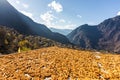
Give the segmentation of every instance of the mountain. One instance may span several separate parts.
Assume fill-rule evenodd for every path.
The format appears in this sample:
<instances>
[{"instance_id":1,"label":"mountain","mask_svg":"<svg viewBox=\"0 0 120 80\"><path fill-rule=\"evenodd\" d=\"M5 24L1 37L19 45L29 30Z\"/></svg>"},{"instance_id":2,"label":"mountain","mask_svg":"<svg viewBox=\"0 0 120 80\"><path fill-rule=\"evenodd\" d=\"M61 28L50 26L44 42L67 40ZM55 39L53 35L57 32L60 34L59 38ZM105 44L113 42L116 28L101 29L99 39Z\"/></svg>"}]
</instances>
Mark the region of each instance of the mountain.
<instances>
[{"instance_id":1,"label":"mountain","mask_svg":"<svg viewBox=\"0 0 120 80\"><path fill-rule=\"evenodd\" d=\"M61 34L66 35L70 33L71 31L72 33L72 29L60 29L52 28L48 28L53 32L57 32Z\"/></svg>"},{"instance_id":2,"label":"mountain","mask_svg":"<svg viewBox=\"0 0 120 80\"><path fill-rule=\"evenodd\" d=\"M75 44L83 48L97 49L101 50L105 50L115 52L120 53L120 16L115 16L117 17L107 19L101 23L97 25L93 26L88 25L86 24L79 27L74 30L69 34L67 36L70 41Z\"/></svg>"},{"instance_id":3,"label":"mountain","mask_svg":"<svg viewBox=\"0 0 120 80\"><path fill-rule=\"evenodd\" d=\"M96 26L91 26L87 24L86 24L84 25L83 25L79 27L74 30L69 34L67 36L70 41L78 46L82 47L83 48L97 48L98 44L97 43L99 39L101 36L101 35Z\"/></svg>"},{"instance_id":4,"label":"mountain","mask_svg":"<svg viewBox=\"0 0 120 80\"><path fill-rule=\"evenodd\" d=\"M108 19L98 25L98 30L101 31L102 36L99 40L98 44L99 44L100 49L104 49L110 51L116 52L120 53L120 16L116 16L116 17Z\"/></svg>"},{"instance_id":5,"label":"mountain","mask_svg":"<svg viewBox=\"0 0 120 80\"><path fill-rule=\"evenodd\" d=\"M0 53L3 54L8 54L16 52L19 50L22 51L26 51L30 50L37 49L45 47L57 46L62 47L66 47L71 48L72 45L68 45L59 43L49 39L42 37L38 36L24 35L19 33L15 30L11 28L3 26L0 26Z\"/></svg>"},{"instance_id":6,"label":"mountain","mask_svg":"<svg viewBox=\"0 0 120 80\"><path fill-rule=\"evenodd\" d=\"M59 42L66 44L70 43L69 42L69 41L65 36L61 34L55 33L48 29L45 25L36 23L31 19L28 17L24 15L18 11L11 5L9 4L7 0L0 0L0 25L6 26L12 28L13 28L19 32L19 33L27 35L36 35L48 38L56 41Z\"/></svg>"}]
</instances>

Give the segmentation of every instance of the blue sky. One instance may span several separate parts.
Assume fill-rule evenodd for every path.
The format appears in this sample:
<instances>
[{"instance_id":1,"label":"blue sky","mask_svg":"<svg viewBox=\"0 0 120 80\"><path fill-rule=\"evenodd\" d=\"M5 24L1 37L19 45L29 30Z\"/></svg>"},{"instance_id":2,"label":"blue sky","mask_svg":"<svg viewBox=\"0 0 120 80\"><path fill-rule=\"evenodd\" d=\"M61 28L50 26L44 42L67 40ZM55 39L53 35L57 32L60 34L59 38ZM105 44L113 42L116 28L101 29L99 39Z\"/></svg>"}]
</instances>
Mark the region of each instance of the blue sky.
<instances>
[{"instance_id":1,"label":"blue sky","mask_svg":"<svg viewBox=\"0 0 120 80\"><path fill-rule=\"evenodd\" d=\"M39 23L44 24L48 27L51 27L63 29L73 29L83 24L96 25L103 21L104 20L108 18L114 17L115 16L120 15L120 0L8 0L15 8L24 14L28 16L34 20L35 22Z\"/></svg>"}]
</instances>

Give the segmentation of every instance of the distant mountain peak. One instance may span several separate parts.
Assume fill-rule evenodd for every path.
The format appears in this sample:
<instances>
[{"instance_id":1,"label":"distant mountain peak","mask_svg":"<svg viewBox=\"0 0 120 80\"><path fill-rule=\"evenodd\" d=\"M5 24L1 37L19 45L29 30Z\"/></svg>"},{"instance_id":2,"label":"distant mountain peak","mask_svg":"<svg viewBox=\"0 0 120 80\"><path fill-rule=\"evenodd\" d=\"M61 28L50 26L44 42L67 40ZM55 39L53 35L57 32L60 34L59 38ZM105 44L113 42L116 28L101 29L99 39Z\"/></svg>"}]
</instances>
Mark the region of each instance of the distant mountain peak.
<instances>
[{"instance_id":1,"label":"distant mountain peak","mask_svg":"<svg viewBox=\"0 0 120 80\"><path fill-rule=\"evenodd\" d=\"M92 27L88 25L85 24L80 26L74 30L67 36L71 42L81 47L86 48L98 49L110 51L120 53L120 16L116 16L112 18L110 18L105 20L99 24L95 26L92 26Z\"/></svg>"},{"instance_id":2,"label":"distant mountain peak","mask_svg":"<svg viewBox=\"0 0 120 80\"><path fill-rule=\"evenodd\" d=\"M72 29L61 29L53 28L49 28L51 31L59 33L64 35L68 35L71 31L72 33Z\"/></svg>"},{"instance_id":3,"label":"distant mountain peak","mask_svg":"<svg viewBox=\"0 0 120 80\"><path fill-rule=\"evenodd\" d=\"M88 24L84 24L81 26L90 26Z\"/></svg>"}]
</instances>

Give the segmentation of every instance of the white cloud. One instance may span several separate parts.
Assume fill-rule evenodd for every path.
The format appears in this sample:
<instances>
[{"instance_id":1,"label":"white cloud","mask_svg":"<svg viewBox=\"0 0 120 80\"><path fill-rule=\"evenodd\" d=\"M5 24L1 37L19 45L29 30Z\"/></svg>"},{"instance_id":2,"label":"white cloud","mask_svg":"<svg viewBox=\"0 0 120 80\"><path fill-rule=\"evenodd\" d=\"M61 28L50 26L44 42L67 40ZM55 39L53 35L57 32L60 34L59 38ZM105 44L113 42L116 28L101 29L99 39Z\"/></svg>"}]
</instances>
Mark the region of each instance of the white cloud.
<instances>
[{"instance_id":1,"label":"white cloud","mask_svg":"<svg viewBox=\"0 0 120 80\"><path fill-rule=\"evenodd\" d=\"M71 24L71 21L68 21L68 24Z\"/></svg>"},{"instance_id":2,"label":"white cloud","mask_svg":"<svg viewBox=\"0 0 120 80\"><path fill-rule=\"evenodd\" d=\"M72 28L76 27L76 25L71 23L67 23L64 19L59 19L54 16L52 12L53 11L49 11L45 13L40 15L40 17L42 20L43 21L39 23L45 24L47 27L59 28L57 29L74 29ZM64 23L64 24L63 25L63 23Z\"/></svg>"},{"instance_id":3,"label":"white cloud","mask_svg":"<svg viewBox=\"0 0 120 80\"><path fill-rule=\"evenodd\" d=\"M68 24L64 25L56 25L52 26L53 28L62 29L73 29L77 26L74 24Z\"/></svg>"},{"instance_id":4,"label":"white cloud","mask_svg":"<svg viewBox=\"0 0 120 80\"><path fill-rule=\"evenodd\" d=\"M78 18L82 18L82 16L81 15L77 15Z\"/></svg>"},{"instance_id":5,"label":"white cloud","mask_svg":"<svg viewBox=\"0 0 120 80\"><path fill-rule=\"evenodd\" d=\"M120 15L120 11L116 14L119 15Z\"/></svg>"},{"instance_id":6,"label":"white cloud","mask_svg":"<svg viewBox=\"0 0 120 80\"><path fill-rule=\"evenodd\" d=\"M63 26L67 29L72 29L78 25L73 24L70 24Z\"/></svg>"},{"instance_id":7,"label":"white cloud","mask_svg":"<svg viewBox=\"0 0 120 80\"><path fill-rule=\"evenodd\" d=\"M24 3L21 5L25 8L29 8L29 5Z\"/></svg>"},{"instance_id":8,"label":"white cloud","mask_svg":"<svg viewBox=\"0 0 120 80\"><path fill-rule=\"evenodd\" d=\"M57 1L52 1L49 5L48 3L48 7L50 7L50 8L55 10L57 12L62 12L63 10L63 8L61 4L56 2Z\"/></svg>"},{"instance_id":9,"label":"white cloud","mask_svg":"<svg viewBox=\"0 0 120 80\"><path fill-rule=\"evenodd\" d=\"M24 11L20 11L20 12L29 17L32 19L33 19L33 14L29 12Z\"/></svg>"},{"instance_id":10,"label":"white cloud","mask_svg":"<svg viewBox=\"0 0 120 80\"><path fill-rule=\"evenodd\" d=\"M49 27L53 26L55 24L51 22L56 18L52 13L52 11L49 11L45 13L40 15L40 17L43 21L43 23Z\"/></svg>"},{"instance_id":11,"label":"white cloud","mask_svg":"<svg viewBox=\"0 0 120 80\"><path fill-rule=\"evenodd\" d=\"M20 1L18 0L15 1L17 2L15 3L20 4Z\"/></svg>"},{"instance_id":12,"label":"white cloud","mask_svg":"<svg viewBox=\"0 0 120 80\"><path fill-rule=\"evenodd\" d=\"M63 19L60 19L59 22L63 23L67 22Z\"/></svg>"}]
</instances>

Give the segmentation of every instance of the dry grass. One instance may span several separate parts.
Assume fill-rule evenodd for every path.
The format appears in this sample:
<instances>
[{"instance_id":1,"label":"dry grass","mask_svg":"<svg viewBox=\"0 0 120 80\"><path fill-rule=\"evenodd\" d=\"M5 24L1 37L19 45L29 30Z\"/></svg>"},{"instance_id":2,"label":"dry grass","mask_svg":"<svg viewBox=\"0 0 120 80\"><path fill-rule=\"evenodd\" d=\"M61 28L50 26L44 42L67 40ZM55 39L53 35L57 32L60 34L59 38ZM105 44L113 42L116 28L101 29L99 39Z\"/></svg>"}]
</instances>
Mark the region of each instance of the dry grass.
<instances>
[{"instance_id":1,"label":"dry grass","mask_svg":"<svg viewBox=\"0 0 120 80\"><path fill-rule=\"evenodd\" d=\"M13 54L8 55L0 56L0 80L120 80L120 55L104 54L98 52L82 51L74 50L65 48L51 47L50 48L46 48L30 51L21 53Z\"/></svg>"}]
</instances>

